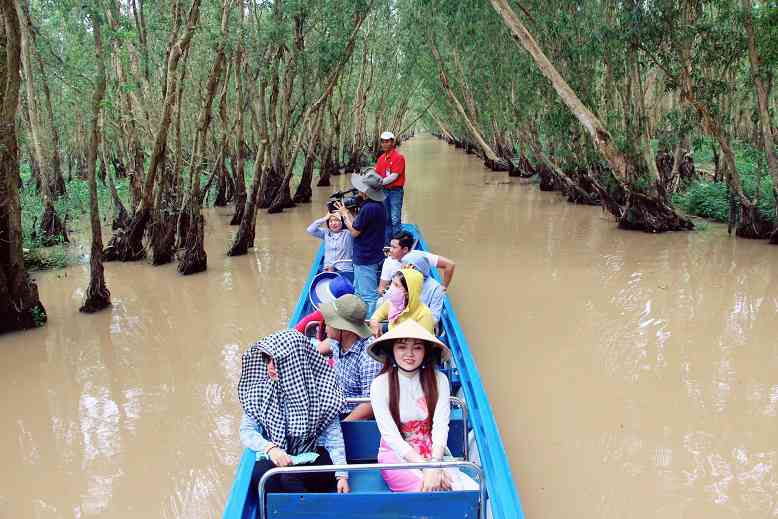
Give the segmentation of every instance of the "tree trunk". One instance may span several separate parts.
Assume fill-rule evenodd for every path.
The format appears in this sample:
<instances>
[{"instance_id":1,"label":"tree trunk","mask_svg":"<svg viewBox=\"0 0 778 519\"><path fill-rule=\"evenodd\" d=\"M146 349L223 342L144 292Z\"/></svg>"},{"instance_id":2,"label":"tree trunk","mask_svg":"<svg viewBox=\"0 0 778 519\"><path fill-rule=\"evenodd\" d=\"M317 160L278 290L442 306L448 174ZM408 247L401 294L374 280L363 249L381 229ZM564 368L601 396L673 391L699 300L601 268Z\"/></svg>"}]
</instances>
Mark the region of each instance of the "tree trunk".
<instances>
[{"instance_id":1,"label":"tree trunk","mask_svg":"<svg viewBox=\"0 0 778 519\"><path fill-rule=\"evenodd\" d=\"M39 299L37 285L29 278L24 265L22 242L21 209L18 191L19 171L16 120L20 83L20 50L21 38L19 20L12 0L0 0L0 333L42 326L47 319L46 312Z\"/></svg>"},{"instance_id":2,"label":"tree trunk","mask_svg":"<svg viewBox=\"0 0 778 519\"><path fill-rule=\"evenodd\" d=\"M603 204L617 217L621 228L641 230L648 232L659 232L694 229L690 220L680 215L662 198L632 191L628 184L632 172L641 170L617 149L610 134L601 122L583 103L545 55L535 39L519 19L506 0L490 0L493 6L513 35L515 39L530 55L540 71L551 83L558 95L588 132L600 154L606 159L618 184L625 194L626 207L612 201L603 199ZM601 197L609 197L608 193L600 191ZM644 157L649 150L643 149ZM649 163L644 167L651 168Z\"/></svg>"},{"instance_id":3,"label":"tree trunk","mask_svg":"<svg viewBox=\"0 0 778 519\"><path fill-rule=\"evenodd\" d=\"M236 104L237 108L236 119L237 132L235 146L237 153L237 162L234 174L236 186L235 201L235 210L229 225L240 225L245 208L247 196L245 178L245 155L244 132L244 107L245 101L243 91L242 79L243 63L243 37L241 33L235 56L235 64ZM243 9L239 9L240 22L241 28L243 25Z\"/></svg>"},{"instance_id":4,"label":"tree trunk","mask_svg":"<svg viewBox=\"0 0 778 519\"><path fill-rule=\"evenodd\" d=\"M24 74L33 155L39 166L42 180L40 186L44 209L39 230L42 244L46 246L55 245L61 241L68 242L66 229L54 207L52 188L58 183L52 177L49 162L42 143L42 131L39 116L40 112L35 94L31 55L32 51L30 42L32 30L31 21L24 5L20 1L17 5L17 15L20 21L22 69Z\"/></svg>"},{"instance_id":5,"label":"tree trunk","mask_svg":"<svg viewBox=\"0 0 778 519\"><path fill-rule=\"evenodd\" d=\"M321 140L321 128L324 112L324 110L320 110L316 118L312 129L309 135L309 140L305 156L305 160L301 179L293 199L294 203L310 203L312 195L311 182L312 182L314 165L316 157L316 151Z\"/></svg>"},{"instance_id":6,"label":"tree trunk","mask_svg":"<svg viewBox=\"0 0 778 519\"><path fill-rule=\"evenodd\" d=\"M117 231L109 242L105 252L105 258L108 262L112 260L131 261L141 259L146 255L142 240L145 234L146 226L150 220L153 201L154 188L157 171L164 157L167 144L167 135L172 117L172 112L176 95L176 83L178 76L178 65L182 56L188 49L199 18L201 0L192 0L188 14L186 28L171 48L166 61L167 79L166 92L162 107L162 115L155 139L154 148L142 192L142 197L134 214L128 231Z\"/></svg>"},{"instance_id":7,"label":"tree trunk","mask_svg":"<svg viewBox=\"0 0 778 519\"><path fill-rule=\"evenodd\" d=\"M230 65L227 64L222 90L219 103L219 112L221 127L221 139L219 145L221 152L221 160L218 165L218 184L217 195L214 204L217 207L223 207L227 205L231 194L228 184L228 172L226 167L227 159L229 154L228 145L228 125L227 106L226 99L229 85L230 69Z\"/></svg>"},{"instance_id":8,"label":"tree trunk","mask_svg":"<svg viewBox=\"0 0 778 519\"><path fill-rule=\"evenodd\" d=\"M364 12L359 13L355 18L354 26L343 55L331 73L321 94L314 103L307 107L299 123L301 128L293 145L290 149L287 160L284 166L288 169L283 179L281 187L273 202L268 210L269 213L279 212L290 204L294 204L291 199L289 188L295 159L301 147L303 138L307 134L304 130L311 117L316 115L330 97L346 63L349 61L354 49L356 38L375 0L371 0Z\"/></svg>"},{"instance_id":9,"label":"tree trunk","mask_svg":"<svg viewBox=\"0 0 778 519\"><path fill-rule=\"evenodd\" d=\"M771 119L769 111L770 85L771 72L766 68L762 66L762 61L757 50L752 17L752 0L742 0L742 5L744 12L744 20L748 39L749 57L751 68L751 73L757 96L762 142L766 153L769 172L772 178L773 190L775 201L775 217L774 228L770 236L770 244L778 244L778 157L776 153L776 143L771 128ZM757 184L757 193L760 188Z\"/></svg>"},{"instance_id":10,"label":"tree trunk","mask_svg":"<svg viewBox=\"0 0 778 519\"><path fill-rule=\"evenodd\" d=\"M57 198L63 196L66 191L65 181L62 172L61 158L59 149L60 145L59 129L55 123L52 103L48 80L41 55L38 51L31 53L35 55L38 66L38 70L41 80L41 84L46 105L47 122L51 133L51 179L52 181L50 189L52 196ZM35 31L30 30L30 42L33 49L37 48ZM25 8L25 17L29 28L32 27L29 17L29 13Z\"/></svg>"},{"instance_id":11,"label":"tree trunk","mask_svg":"<svg viewBox=\"0 0 778 519\"><path fill-rule=\"evenodd\" d=\"M490 169L494 169L497 165L499 158L496 154L486 142L480 131L476 126L474 121L471 120L462 104L456 96L449 84L449 80L445 71L444 64L435 44L430 34L428 38L433 56L438 67L440 80L443 87L452 103L469 130L471 134L478 144L485 157L485 163Z\"/></svg>"},{"instance_id":12,"label":"tree trunk","mask_svg":"<svg viewBox=\"0 0 778 519\"><path fill-rule=\"evenodd\" d=\"M185 243L185 249L178 265L178 272L184 275L188 275L204 271L207 267L207 254L204 248L204 231L205 219L201 211L200 188L200 169L204 160L208 133L212 117L212 105L225 61L225 49L228 37L229 19L231 9L233 5L233 0L223 0L221 19L221 35L217 48L213 67L207 81L205 94L198 121L196 145L192 162L192 172L194 179L192 190L189 196L189 203L186 209L189 213L189 223Z\"/></svg>"},{"instance_id":13,"label":"tree trunk","mask_svg":"<svg viewBox=\"0 0 778 519\"><path fill-rule=\"evenodd\" d=\"M96 167L98 144L99 144L98 121L101 108L101 104L106 88L106 78L104 62L102 52L101 19L93 13L90 16L95 44L95 52L97 67L97 78L92 100L92 112L87 164L89 180L90 202L90 217L92 240L90 262L90 280L83 303L79 310L84 313L93 313L111 305L110 293L105 283L102 255L103 248L97 192Z\"/></svg>"},{"instance_id":14,"label":"tree trunk","mask_svg":"<svg viewBox=\"0 0 778 519\"><path fill-rule=\"evenodd\" d=\"M256 103L257 109L256 117L257 121L256 130L258 134L257 139L257 148L253 171L253 179L250 193L238 232L232 245L228 252L228 256L239 256L247 253L248 249L254 246L256 211L261 190L261 183L268 139L267 120L265 112L265 97L267 82L264 78L259 81L259 90ZM269 47L265 54L264 59L269 59L273 52Z\"/></svg>"}]
</instances>

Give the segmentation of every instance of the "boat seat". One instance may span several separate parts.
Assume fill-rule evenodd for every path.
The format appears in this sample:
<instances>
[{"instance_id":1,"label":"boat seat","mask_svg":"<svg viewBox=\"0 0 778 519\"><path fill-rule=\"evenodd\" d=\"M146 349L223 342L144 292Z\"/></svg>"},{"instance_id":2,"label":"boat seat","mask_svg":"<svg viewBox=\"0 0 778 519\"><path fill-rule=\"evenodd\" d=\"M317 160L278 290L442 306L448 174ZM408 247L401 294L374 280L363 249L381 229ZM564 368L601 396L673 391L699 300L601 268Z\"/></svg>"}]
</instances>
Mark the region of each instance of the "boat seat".
<instances>
[{"instance_id":1,"label":"boat seat","mask_svg":"<svg viewBox=\"0 0 778 519\"><path fill-rule=\"evenodd\" d=\"M478 491L457 491L455 492L408 493L372 492L343 494L327 493L285 493L269 494L267 498L267 516L271 518L280 517L350 519L478 519L480 495Z\"/></svg>"},{"instance_id":2,"label":"boat seat","mask_svg":"<svg viewBox=\"0 0 778 519\"><path fill-rule=\"evenodd\" d=\"M365 493L390 492L379 470L371 471L354 471L349 474L349 483L352 493Z\"/></svg>"},{"instance_id":3,"label":"boat seat","mask_svg":"<svg viewBox=\"0 0 778 519\"><path fill-rule=\"evenodd\" d=\"M355 421L342 421L341 424L346 450L347 459L349 463L375 462L380 442L380 434L375 420L357 420ZM449 432L447 445L453 456L461 458L464 454L464 429L465 425L461 409L452 407L449 427Z\"/></svg>"}]
</instances>

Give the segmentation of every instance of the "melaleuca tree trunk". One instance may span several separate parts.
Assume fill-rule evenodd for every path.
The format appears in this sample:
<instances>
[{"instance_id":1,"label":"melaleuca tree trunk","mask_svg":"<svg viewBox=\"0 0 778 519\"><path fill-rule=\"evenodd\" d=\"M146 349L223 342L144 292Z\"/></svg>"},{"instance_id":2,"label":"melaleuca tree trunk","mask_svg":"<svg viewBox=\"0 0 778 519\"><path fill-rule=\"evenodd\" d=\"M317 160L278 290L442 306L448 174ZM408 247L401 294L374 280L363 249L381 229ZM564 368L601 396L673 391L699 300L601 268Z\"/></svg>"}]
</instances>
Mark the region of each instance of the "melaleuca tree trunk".
<instances>
[{"instance_id":1,"label":"melaleuca tree trunk","mask_svg":"<svg viewBox=\"0 0 778 519\"><path fill-rule=\"evenodd\" d=\"M207 254L204 247L204 234L205 218L201 211L200 172L204 160L209 128L212 118L212 105L225 62L225 51L227 40L229 36L229 21L230 13L234 4L233 0L223 0L221 13L221 37L217 46L213 67L209 75L198 121L196 144L192 161L193 186L188 198L188 202L184 210L188 212L188 226L184 244L185 248L178 264L178 272L184 275L188 275L204 271L207 267Z\"/></svg>"},{"instance_id":2,"label":"melaleuca tree trunk","mask_svg":"<svg viewBox=\"0 0 778 519\"><path fill-rule=\"evenodd\" d=\"M102 46L101 19L93 13L89 13L95 45L95 52L97 67L96 85L92 98L92 109L90 129L90 139L88 151L87 163L90 199L90 218L92 239L90 261L90 281L86 291L83 303L79 310L85 313L93 313L111 305L110 294L105 282L102 256L103 248L97 192L96 166L99 141L98 122L102 101L106 88L106 77Z\"/></svg>"},{"instance_id":3,"label":"melaleuca tree trunk","mask_svg":"<svg viewBox=\"0 0 778 519\"><path fill-rule=\"evenodd\" d=\"M19 20L12 0L0 0L0 333L40 326L46 322L46 312L39 299L37 286L30 278L25 269L22 246L21 210L18 190L19 170L16 122L20 83L21 38Z\"/></svg>"},{"instance_id":4,"label":"melaleuca tree trunk","mask_svg":"<svg viewBox=\"0 0 778 519\"><path fill-rule=\"evenodd\" d=\"M176 83L178 76L178 68L181 58L188 49L199 18L201 0L192 0L183 30L170 47L166 59L166 85L160 122L155 136L154 147L142 191L142 197L127 229L116 231L105 250L105 260L135 261L146 256L143 241L147 226L151 220L151 214L154 201L154 188L158 171L164 161L167 144L168 131L171 123L176 94ZM143 170L138 167L142 162L143 151L136 148L135 174ZM179 27L173 27L173 34L177 34Z\"/></svg>"},{"instance_id":5,"label":"melaleuca tree trunk","mask_svg":"<svg viewBox=\"0 0 778 519\"><path fill-rule=\"evenodd\" d=\"M493 7L510 30L516 42L527 51L539 70L550 82L556 93L589 134L597 150L608 163L621 194L617 199L602 188L600 194L604 206L613 213L622 228L636 229L652 232L660 232L693 229L693 225L689 219L679 214L663 196L655 191L656 184L646 192L635 189L631 184L636 178L652 176L653 157L647 157L651 150L641 141L639 154L627 155L618 150L610 133L598 118L581 100L547 57L533 36L516 14L506 0L490 0Z\"/></svg>"}]
</instances>

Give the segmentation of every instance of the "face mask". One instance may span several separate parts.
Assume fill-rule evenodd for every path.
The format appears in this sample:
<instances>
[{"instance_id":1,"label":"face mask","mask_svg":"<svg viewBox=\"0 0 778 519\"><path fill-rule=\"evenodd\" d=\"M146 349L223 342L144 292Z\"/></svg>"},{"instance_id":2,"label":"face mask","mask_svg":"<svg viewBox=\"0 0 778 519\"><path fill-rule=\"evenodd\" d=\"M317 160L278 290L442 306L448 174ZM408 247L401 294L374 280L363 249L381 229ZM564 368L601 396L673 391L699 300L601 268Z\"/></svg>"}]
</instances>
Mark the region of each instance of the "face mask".
<instances>
[{"instance_id":1,"label":"face mask","mask_svg":"<svg viewBox=\"0 0 778 519\"><path fill-rule=\"evenodd\" d=\"M397 287L392 286L387 293L388 299L393 306L398 307L405 305L405 294L402 290L395 288Z\"/></svg>"},{"instance_id":2,"label":"face mask","mask_svg":"<svg viewBox=\"0 0 778 519\"><path fill-rule=\"evenodd\" d=\"M406 305L405 300L405 295L402 290L392 286L387 293L387 298L390 302L391 307L388 318L390 322L398 317L400 313L404 310Z\"/></svg>"}]
</instances>

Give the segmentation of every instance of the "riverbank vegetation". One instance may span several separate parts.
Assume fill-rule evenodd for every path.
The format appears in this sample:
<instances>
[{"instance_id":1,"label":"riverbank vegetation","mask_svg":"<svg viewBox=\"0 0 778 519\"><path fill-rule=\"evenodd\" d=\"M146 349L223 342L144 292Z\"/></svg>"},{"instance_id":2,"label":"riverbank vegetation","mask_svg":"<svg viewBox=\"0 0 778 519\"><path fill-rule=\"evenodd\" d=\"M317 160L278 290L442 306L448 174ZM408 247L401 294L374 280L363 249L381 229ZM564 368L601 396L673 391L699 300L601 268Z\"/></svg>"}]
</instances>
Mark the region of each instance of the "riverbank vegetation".
<instances>
[{"instance_id":1,"label":"riverbank vegetation","mask_svg":"<svg viewBox=\"0 0 778 519\"><path fill-rule=\"evenodd\" d=\"M312 185L329 186L330 177L371 164L380 149L378 135L386 128L401 136L427 128L451 144L482 157L486 167L520 177L540 176L540 189L561 191L571 202L603 205L623 228L654 232L692 230L691 214L729 223L734 235L778 242L775 198L778 190L775 72L778 65L778 6L755 0L657 0L650 2L565 1L325 0L310 3L297 0L166 0L158 2L139 0L2 0L0 63L2 166L0 170L0 332L44 323L46 315L26 268L57 266L67 261L69 232L90 226L90 281L84 312L105 307L111 299L103 278L103 261L147 261L155 266L176 261L181 275L206 270L203 205L231 206L234 238L226 254L241 255L254 245L255 220L311 201Z\"/></svg>"}]
</instances>

